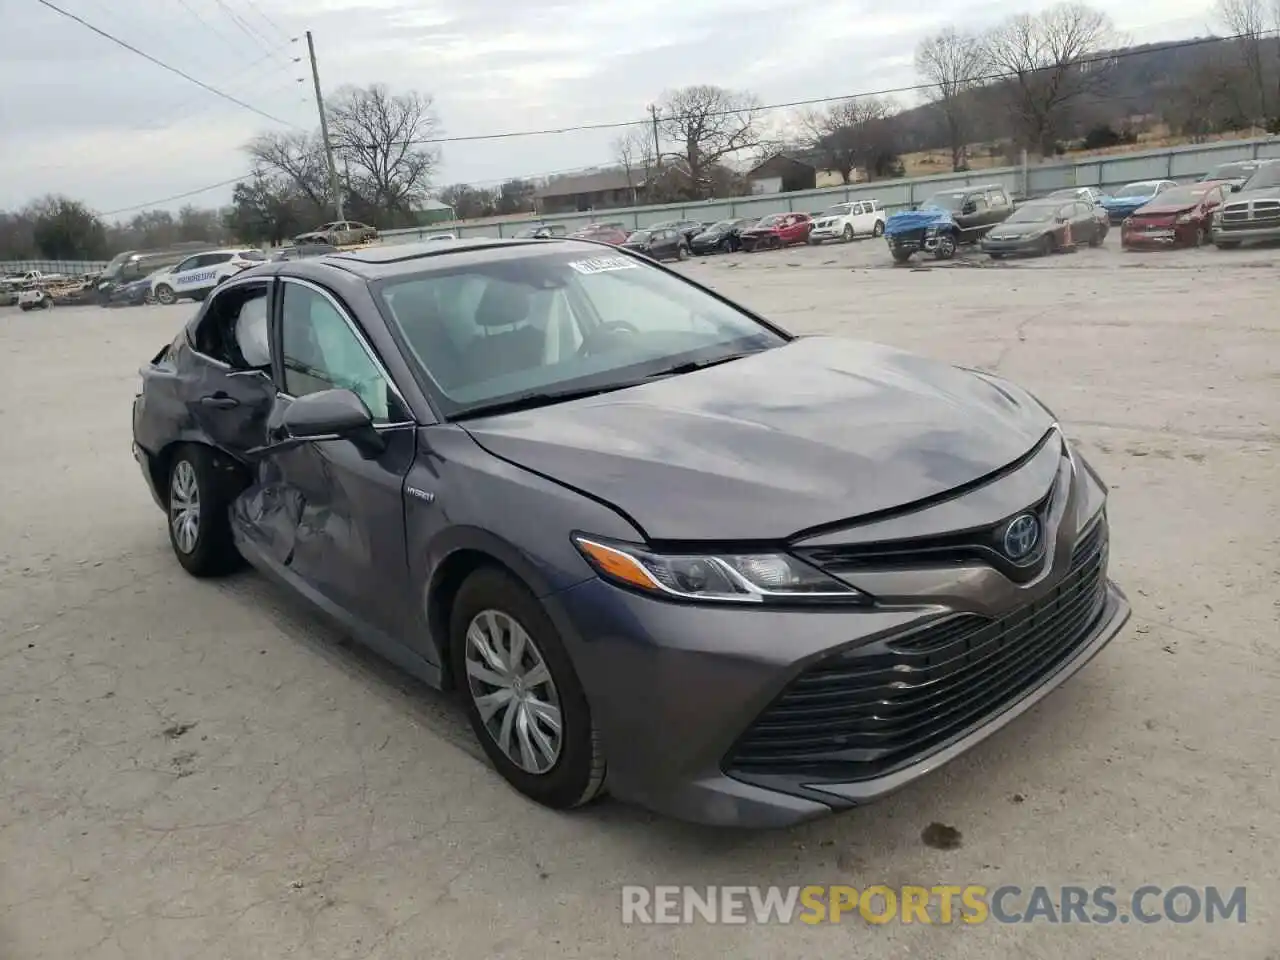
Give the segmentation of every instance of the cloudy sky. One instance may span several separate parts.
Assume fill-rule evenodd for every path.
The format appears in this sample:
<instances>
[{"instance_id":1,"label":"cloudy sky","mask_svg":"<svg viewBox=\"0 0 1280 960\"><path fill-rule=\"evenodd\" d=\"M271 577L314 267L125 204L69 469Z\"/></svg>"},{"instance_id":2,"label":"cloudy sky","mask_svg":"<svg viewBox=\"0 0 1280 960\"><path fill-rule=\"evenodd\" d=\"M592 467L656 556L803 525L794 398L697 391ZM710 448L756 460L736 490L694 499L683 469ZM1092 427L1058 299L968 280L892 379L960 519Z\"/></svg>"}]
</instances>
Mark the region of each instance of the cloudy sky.
<instances>
[{"instance_id":1,"label":"cloudy sky","mask_svg":"<svg viewBox=\"0 0 1280 960\"><path fill-rule=\"evenodd\" d=\"M873 0L639 0L148 0L49 0L103 30L286 123L313 129L316 121L304 41L290 41L309 28L314 34L324 87L381 82L396 90L416 89L433 95L445 137L635 119L666 88L705 82L755 92L766 104L859 93L915 83L911 57L918 39L951 23L979 30L1010 14L1046 7L1044 0L953 0L946 4L899 4ZM18 207L36 195L56 191L83 199L109 215L234 178L247 169L242 144L273 121L220 99L33 0L0 0L5 50L0 68L0 210ZM507 177L557 172L609 161L615 130L445 144L439 182L496 182ZM1095 0L1134 41L1147 42L1203 35L1213 26L1204 0L1173 0L1150 6L1117 0ZM163 206L224 204L231 190L224 185Z\"/></svg>"}]
</instances>

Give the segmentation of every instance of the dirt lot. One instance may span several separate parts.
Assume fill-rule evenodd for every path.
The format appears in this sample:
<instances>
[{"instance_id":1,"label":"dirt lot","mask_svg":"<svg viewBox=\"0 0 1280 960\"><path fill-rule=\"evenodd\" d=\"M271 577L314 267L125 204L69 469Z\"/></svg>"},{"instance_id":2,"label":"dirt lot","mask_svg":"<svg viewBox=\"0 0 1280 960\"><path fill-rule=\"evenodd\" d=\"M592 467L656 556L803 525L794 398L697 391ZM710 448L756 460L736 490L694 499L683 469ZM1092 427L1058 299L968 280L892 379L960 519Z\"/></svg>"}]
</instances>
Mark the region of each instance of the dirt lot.
<instances>
[{"instance_id":1,"label":"dirt lot","mask_svg":"<svg viewBox=\"0 0 1280 960\"><path fill-rule=\"evenodd\" d=\"M998 371L1027 385L1057 412L1113 486L1114 570L1136 611L1128 629L1074 681L969 756L880 804L790 831L740 835L679 825L609 801L569 816L530 806L489 771L452 704L382 666L252 573L219 584L192 580L171 559L162 521L129 454L129 407L140 364L171 337L191 308L0 310L0 631L0 955L9 960L500 957L977 958L1276 958L1280 935L1278 684L1280 407L1280 250L1126 256L1111 248L1024 264L989 264L978 256L927 269L892 268L880 242L695 261L683 269L802 332L843 332ZM677 884L1113 884L1125 896L1141 884L1248 887L1247 924L900 926L623 926L621 884Z\"/></svg>"}]
</instances>

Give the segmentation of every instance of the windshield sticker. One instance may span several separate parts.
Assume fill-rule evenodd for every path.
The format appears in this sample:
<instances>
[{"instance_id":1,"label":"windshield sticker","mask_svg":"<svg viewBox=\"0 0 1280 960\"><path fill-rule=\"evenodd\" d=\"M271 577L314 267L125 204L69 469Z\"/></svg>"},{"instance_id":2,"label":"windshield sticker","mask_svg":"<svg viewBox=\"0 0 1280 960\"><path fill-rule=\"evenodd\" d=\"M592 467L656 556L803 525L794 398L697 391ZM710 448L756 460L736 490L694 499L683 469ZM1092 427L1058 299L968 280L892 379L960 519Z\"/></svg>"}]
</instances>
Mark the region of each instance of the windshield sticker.
<instances>
[{"instance_id":1,"label":"windshield sticker","mask_svg":"<svg viewBox=\"0 0 1280 960\"><path fill-rule=\"evenodd\" d=\"M628 257L622 256L601 256L570 262L569 266L578 272L587 275L603 272L627 269L637 269L640 265Z\"/></svg>"}]
</instances>

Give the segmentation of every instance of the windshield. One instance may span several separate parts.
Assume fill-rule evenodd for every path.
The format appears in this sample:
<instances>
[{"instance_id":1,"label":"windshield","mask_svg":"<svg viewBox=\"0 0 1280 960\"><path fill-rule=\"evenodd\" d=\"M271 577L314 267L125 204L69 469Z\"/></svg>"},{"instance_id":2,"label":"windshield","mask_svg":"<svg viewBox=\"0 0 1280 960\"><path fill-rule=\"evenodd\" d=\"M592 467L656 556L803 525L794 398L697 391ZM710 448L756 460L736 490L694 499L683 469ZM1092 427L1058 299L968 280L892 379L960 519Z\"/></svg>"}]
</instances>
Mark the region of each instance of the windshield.
<instances>
[{"instance_id":1,"label":"windshield","mask_svg":"<svg viewBox=\"0 0 1280 960\"><path fill-rule=\"evenodd\" d=\"M836 217L843 216L849 213L849 207L837 205L829 208L822 213L821 216L828 217Z\"/></svg>"},{"instance_id":2,"label":"windshield","mask_svg":"<svg viewBox=\"0 0 1280 960\"><path fill-rule=\"evenodd\" d=\"M1005 222L1037 223L1050 221L1055 219L1062 206L1059 202L1052 204L1028 204L1017 209L1007 218Z\"/></svg>"},{"instance_id":3,"label":"windshield","mask_svg":"<svg viewBox=\"0 0 1280 960\"><path fill-rule=\"evenodd\" d=\"M119 275L123 266L128 259L133 255L132 252L125 252L117 255L107 264L100 275L100 279L108 280L113 279Z\"/></svg>"},{"instance_id":4,"label":"windshield","mask_svg":"<svg viewBox=\"0 0 1280 960\"><path fill-rule=\"evenodd\" d=\"M767 227L774 226L780 223L783 219L782 215L768 215L759 220L755 225L758 227Z\"/></svg>"},{"instance_id":5,"label":"windshield","mask_svg":"<svg viewBox=\"0 0 1280 960\"><path fill-rule=\"evenodd\" d=\"M932 196L921 204L922 209L931 207L954 212L960 211L963 205L965 193L961 192L941 192Z\"/></svg>"},{"instance_id":6,"label":"windshield","mask_svg":"<svg viewBox=\"0 0 1280 960\"><path fill-rule=\"evenodd\" d=\"M1250 190L1260 188L1271 188L1280 186L1280 163L1272 163L1261 166L1257 170L1244 185L1243 189Z\"/></svg>"},{"instance_id":7,"label":"windshield","mask_svg":"<svg viewBox=\"0 0 1280 960\"><path fill-rule=\"evenodd\" d=\"M742 221L732 220L723 220L713 224L707 228L707 232L720 232L729 230L738 225Z\"/></svg>"},{"instance_id":8,"label":"windshield","mask_svg":"<svg viewBox=\"0 0 1280 960\"><path fill-rule=\"evenodd\" d=\"M1257 163L1243 162L1221 164L1212 168L1202 179L1204 180L1233 179L1246 178L1259 168Z\"/></svg>"},{"instance_id":9,"label":"windshield","mask_svg":"<svg viewBox=\"0 0 1280 960\"><path fill-rule=\"evenodd\" d=\"M1129 198L1134 199L1154 196L1158 183L1151 181L1137 182L1128 184L1120 188L1114 195L1116 198L1123 199Z\"/></svg>"},{"instance_id":10,"label":"windshield","mask_svg":"<svg viewBox=\"0 0 1280 960\"><path fill-rule=\"evenodd\" d=\"M647 241L650 237L650 231L646 230L640 230L632 233L627 237L628 242L640 242Z\"/></svg>"},{"instance_id":11,"label":"windshield","mask_svg":"<svg viewBox=\"0 0 1280 960\"><path fill-rule=\"evenodd\" d=\"M1153 200L1158 200L1160 205L1185 205L1189 206L1197 203L1213 188L1204 186L1186 186L1177 188L1172 188L1160 194Z\"/></svg>"},{"instance_id":12,"label":"windshield","mask_svg":"<svg viewBox=\"0 0 1280 960\"><path fill-rule=\"evenodd\" d=\"M708 362L778 346L787 340L737 309L673 275L623 254L591 255L585 251L558 250L419 274L373 285L380 308L406 348L406 354L433 390L446 416L456 417L529 394L618 388L661 373L678 364Z\"/></svg>"}]
</instances>

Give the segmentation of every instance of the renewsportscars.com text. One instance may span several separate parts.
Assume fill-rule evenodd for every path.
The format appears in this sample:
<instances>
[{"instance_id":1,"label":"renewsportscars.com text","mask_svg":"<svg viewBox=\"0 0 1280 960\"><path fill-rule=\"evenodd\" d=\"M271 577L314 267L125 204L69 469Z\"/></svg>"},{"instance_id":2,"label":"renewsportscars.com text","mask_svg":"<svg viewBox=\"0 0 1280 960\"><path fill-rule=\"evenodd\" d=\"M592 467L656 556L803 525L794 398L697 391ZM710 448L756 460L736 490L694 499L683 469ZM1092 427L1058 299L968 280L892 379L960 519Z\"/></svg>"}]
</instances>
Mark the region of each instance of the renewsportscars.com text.
<instances>
[{"instance_id":1,"label":"renewsportscars.com text","mask_svg":"<svg viewBox=\"0 0 1280 960\"><path fill-rule=\"evenodd\" d=\"M781 887L739 886L623 886L622 891L622 922L629 924L766 924L863 922L867 923L976 924L1069 924L1244 923L1246 919L1246 887L1142 885L1125 895L1112 886L989 886L972 885L897 886L873 885L861 889L843 885L816 885Z\"/></svg>"}]
</instances>

